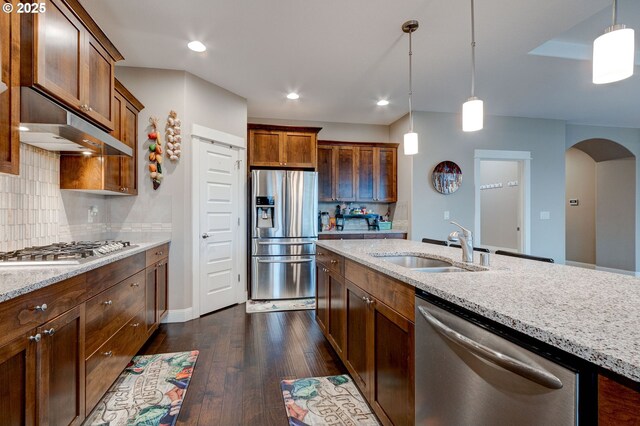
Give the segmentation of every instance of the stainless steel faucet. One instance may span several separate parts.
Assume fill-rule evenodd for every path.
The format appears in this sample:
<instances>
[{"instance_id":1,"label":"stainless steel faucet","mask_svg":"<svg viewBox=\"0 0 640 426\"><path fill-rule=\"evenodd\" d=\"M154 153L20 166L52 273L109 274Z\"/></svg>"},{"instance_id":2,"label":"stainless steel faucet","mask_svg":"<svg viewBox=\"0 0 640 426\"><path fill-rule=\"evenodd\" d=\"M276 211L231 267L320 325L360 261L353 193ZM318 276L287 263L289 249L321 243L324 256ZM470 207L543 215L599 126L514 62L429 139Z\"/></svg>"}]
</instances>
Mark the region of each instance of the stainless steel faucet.
<instances>
[{"instance_id":1,"label":"stainless steel faucet","mask_svg":"<svg viewBox=\"0 0 640 426\"><path fill-rule=\"evenodd\" d=\"M449 222L461 228L462 232L458 231L454 231L450 233L448 237L448 241L453 242L459 242L461 246L462 250L462 258L463 262L469 263L473 263L473 241L472 232L454 221Z\"/></svg>"}]
</instances>

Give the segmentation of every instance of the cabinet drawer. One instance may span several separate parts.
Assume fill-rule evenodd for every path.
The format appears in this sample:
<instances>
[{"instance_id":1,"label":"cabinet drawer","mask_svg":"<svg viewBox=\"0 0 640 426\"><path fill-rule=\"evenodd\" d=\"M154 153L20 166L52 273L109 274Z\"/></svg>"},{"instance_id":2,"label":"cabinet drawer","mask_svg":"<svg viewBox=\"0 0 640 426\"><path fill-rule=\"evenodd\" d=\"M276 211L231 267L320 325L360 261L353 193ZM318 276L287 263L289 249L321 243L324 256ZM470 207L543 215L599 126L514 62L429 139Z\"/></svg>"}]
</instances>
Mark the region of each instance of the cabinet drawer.
<instances>
[{"instance_id":1,"label":"cabinet drawer","mask_svg":"<svg viewBox=\"0 0 640 426\"><path fill-rule=\"evenodd\" d=\"M322 264L330 270L340 275L343 275L343 269L344 261L343 257L321 247L317 247L316 255L316 259L317 263Z\"/></svg>"},{"instance_id":2,"label":"cabinet drawer","mask_svg":"<svg viewBox=\"0 0 640 426\"><path fill-rule=\"evenodd\" d=\"M137 352L146 339L144 331L144 310L140 311L94 353L86 360L86 413L90 412Z\"/></svg>"},{"instance_id":3,"label":"cabinet drawer","mask_svg":"<svg viewBox=\"0 0 640 426\"><path fill-rule=\"evenodd\" d=\"M108 288L132 276L145 268L145 253L140 253L126 257L121 260L109 264L89 272L87 272L87 279L88 297L95 296Z\"/></svg>"},{"instance_id":4,"label":"cabinet drawer","mask_svg":"<svg viewBox=\"0 0 640 426\"><path fill-rule=\"evenodd\" d=\"M146 267L150 266L162 259L167 258L169 253L169 243L162 245L146 251Z\"/></svg>"},{"instance_id":5,"label":"cabinet drawer","mask_svg":"<svg viewBox=\"0 0 640 426\"><path fill-rule=\"evenodd\" d=\"M86 298L86 275L83 274L15 298L0 304L0 341L9 340L38 326L82 303Z\"/></svg>"},{"instance_id":6,"label":"cabinet drawer","mask_svg":"<svg viewBox=\"0 0 640 426\"><path fill-rule=\"evenodd\" d=\"M145 275L143 271L123 281L111 288L88 300L86 304L86 345L85 353L87 357L91 356L97 349L139 311L144 308L145 286Z\"/></svg>"}]
</instances>

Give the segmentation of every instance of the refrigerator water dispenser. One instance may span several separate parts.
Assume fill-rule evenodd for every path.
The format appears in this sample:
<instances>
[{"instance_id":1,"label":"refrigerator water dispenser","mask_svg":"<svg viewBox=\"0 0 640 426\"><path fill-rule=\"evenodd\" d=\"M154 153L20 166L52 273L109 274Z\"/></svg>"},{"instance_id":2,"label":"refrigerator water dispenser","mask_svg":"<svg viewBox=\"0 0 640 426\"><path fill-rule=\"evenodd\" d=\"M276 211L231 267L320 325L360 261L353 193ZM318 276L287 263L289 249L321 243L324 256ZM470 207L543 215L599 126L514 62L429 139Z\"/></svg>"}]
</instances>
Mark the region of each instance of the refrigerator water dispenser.
<instances>
[{"instance_id":1,"label":"refrigerator water dispenser","mask_svg":"<svg viewBox=\"0 0 640 426\"><path fill-rule=\"evenodd\" d=\"M256 218L256 227L260 229L266 229L275 227L275 223L274 219L275 215L275 202L274 197L268 197L260 196L255 198Z\"/></svg>"}]
</instances>

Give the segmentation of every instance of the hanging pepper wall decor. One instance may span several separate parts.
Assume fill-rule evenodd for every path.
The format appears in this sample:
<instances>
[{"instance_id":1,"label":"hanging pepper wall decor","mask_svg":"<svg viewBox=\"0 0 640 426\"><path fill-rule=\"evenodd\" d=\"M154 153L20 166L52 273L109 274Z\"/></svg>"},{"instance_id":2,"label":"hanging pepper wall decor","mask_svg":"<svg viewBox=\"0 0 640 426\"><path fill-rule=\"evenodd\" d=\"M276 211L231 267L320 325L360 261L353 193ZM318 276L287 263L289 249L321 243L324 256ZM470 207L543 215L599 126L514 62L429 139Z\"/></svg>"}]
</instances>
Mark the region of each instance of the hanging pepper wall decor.
<instances>
[{"instance_id":1,"label":"hanging pepper wall decor","mask_svg":"<svg viewBox=\"0 0 640 426\"><path fill-rule=\"evenodd\" d=\"M153 116L149 118L149 120L152 130L148 135L149 142L149 154L148 156L150 177L152 180L154 190L157 190L163 178L162 171L162 145L159 132L158 131L158 118Z\"/></svg>"},{"instance_id":2,"label":"hanging pepper wall decor","mask_svg":"<svg viewBox=\"0 0 640 426\"><path fill-rule=\"evenodd\" d=\"M166 129L167 148L166 153L171 161L178 161L181 155L181 120L177 117L177 112L172 110L167 118Z\"/></svg>"}]
</instances>

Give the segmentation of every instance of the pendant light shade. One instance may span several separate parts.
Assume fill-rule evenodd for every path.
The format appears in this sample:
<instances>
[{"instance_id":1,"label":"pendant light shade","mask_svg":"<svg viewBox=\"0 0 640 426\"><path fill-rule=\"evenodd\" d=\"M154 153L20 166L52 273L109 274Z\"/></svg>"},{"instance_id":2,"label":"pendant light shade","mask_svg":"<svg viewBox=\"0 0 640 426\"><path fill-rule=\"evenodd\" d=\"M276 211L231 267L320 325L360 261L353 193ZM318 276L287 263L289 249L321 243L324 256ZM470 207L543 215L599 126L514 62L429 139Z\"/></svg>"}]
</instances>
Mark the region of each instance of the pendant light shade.
<instances>
[{"instance_id":1,"label":"pendant light shade","mask_svg":"<svg viewBox=\"0 0 640 426\"><path fill-rule=\"evenodd\" d=\"M595 39L593 47L593 84L604 84L622 80L632 76L634 71L634 55L635 51L634 40L634 30L630 28L625 28L624 25L615 25L619 28L609 27L604 34Z\"/></svg>"},{"instance_id":2,"label":"pendant light shade","mask_svg":"<svg viewBox=\"0 0 640 426\"><path fill-rule=\"evenodd\" d=\"M418 134L414 132L404 133L404 141L403 146L405 155L414 155L418 153Z\"/></svg>"},{"instance_id":3,"label":"pendant light shade","mask_svg":"<svg viewBox=\"0 0 640 426\"><path fill-rule=\"evenodd\" d=\"M603 34L594 41L593 50L593 75L592 80L594 84L607 84L625 79L633 75L635 63L634 30L616 22L617 16L617 1L613 0L612 26L608 27Z\"/></svg>"},{"instance_id":4,"label":"pendant light shade","mask_svg":"<svg viewBox=\"0 0 640 426\"><path fill-rule=\"evenodd\" d=\"M468 132L476 131L483 129L483 101L475 97L470 97L463 105L463 112L462 110L463 118L463 131Z\"/></svg>"},{"instance_id":5,"label":"pendant light shade","mask_svg":"<svg viewBox=\"0 0 640 426\"><path fill-rule=\"evenodd\" d=\"M470 132L483 129L483 118L484 112L483 105L483 101L475 97L475 33L474 0L471 0L471 61L472 65L471 86L471 97L463 104L462 115L462 127L464 132Z\"/></svg>"},{"instance_id":6,"label":"pendant light shade","mask_svg":"<svg viewBox=\"0 0 640 426\"><path fill-rule=\"evenodd\" d=\"M418 29L419 25L418 21L414 20L409 20L402 25L402 31L409 34L409 115L410 127L409 132L404 134L403 146L405 155L414 155L418 153L418 134L413 131L412 102L412 39L411 34Z\"/></svg>"}]
</instances>

